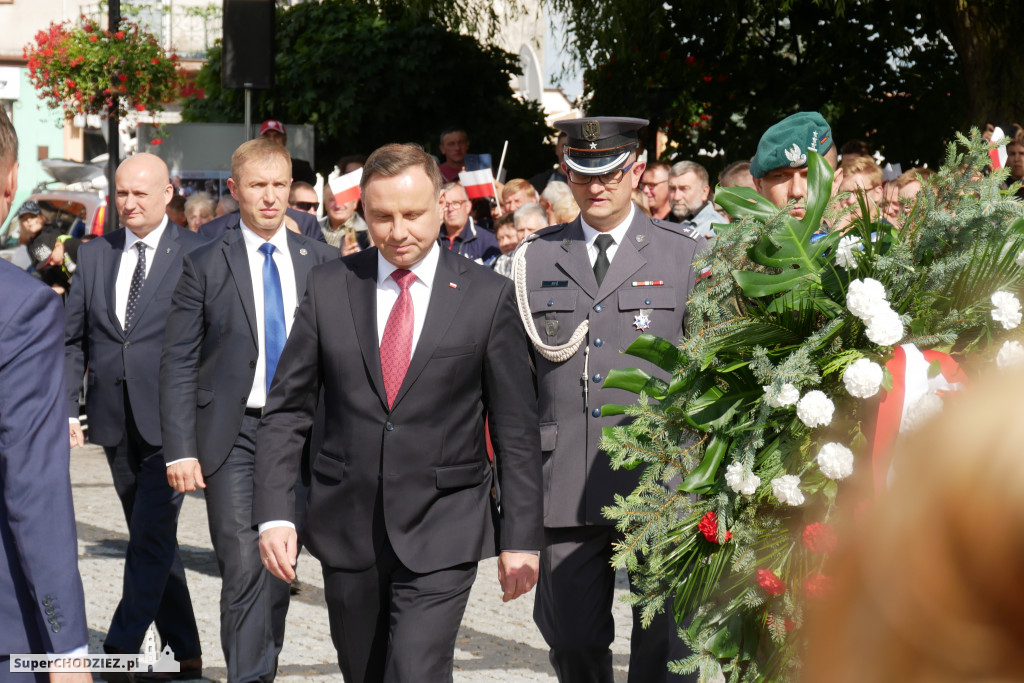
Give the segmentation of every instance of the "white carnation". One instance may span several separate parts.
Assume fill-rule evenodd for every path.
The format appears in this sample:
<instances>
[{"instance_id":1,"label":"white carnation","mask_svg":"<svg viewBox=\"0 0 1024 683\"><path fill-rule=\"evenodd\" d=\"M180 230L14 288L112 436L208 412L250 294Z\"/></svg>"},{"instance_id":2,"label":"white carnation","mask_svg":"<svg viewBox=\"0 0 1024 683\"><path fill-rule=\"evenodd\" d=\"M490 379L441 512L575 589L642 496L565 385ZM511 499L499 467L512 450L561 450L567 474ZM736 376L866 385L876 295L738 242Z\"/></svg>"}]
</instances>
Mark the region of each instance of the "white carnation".
<instances>
[{"instance_id":1,"label":"white carnation","mask_svg":"<svg viewBox=\"0 0 1024 683\"><path fill-rule=\"evenodd\" d=\"M857 398L869 398L875 395L880 388L883 378L883 370L879 365L866 358L861 358L847 368L843 376L844 385L848 393Z\"/></svg>"},{"instance_id":2,"label":"white carnation","mask_svg":"<svg viewBox=\"0 0 1024 683\"><path fill-rule=\"evenodd\" d=\"M1024 347L1019 342L1012 340L1008 340L1004 342L997 355L996 360L998 367L1005 368L1024 364Z\"/></svg>"},{"instance_id":3,"label":"white carnation","mask_svg":"<svg viewBox=\"0 0 1024 683\"><path fill-rule=\"evenodd\" d=\"M772 490L775 497L779 502L793 506L801 505L805 499L799 487L800 483L800 478L795 475L784 475L771 481Z\"/></svg>"},{"instance_id":4,"label":"white carnation","mask_svg":"<svg viewBox=\"0 0 1024 683\"><path fill-rule=\"evenodd\" d=\"M1004 291L997 291L991 296L991 300L994 307L991 314L993 319L1001 324L1004 329L1014 329L1021 323L1022 317L1021 303L1012 293Z\"/></svg>"},{"instance_id":5,"label":"white carnation","mask_svg":"<svg viewBox=\"0 0 1024 683\"><path fill-rule=\"evenodd\" d=\"M867 326L866 334L870 341L881 346L890 346L900 341L904 335L904 326L899 314L886 305L885 309L879 309L876 313L866 320Z\"/></svg>"},{"instance_id":6,"label":"white carnation","mask_svg":"<svg viewBox=\"0 0 1024 683\"><path fill-rule=\"evenodd\" d=\"M804 395L797 404L797 415L804 424L809 427L827 426L831 422L834 410L834 404L824 393L818 390L813 390Z\"/></svg>"},{"instance_id":7,"label":"white carnation","mask_svg":"<svg viewBox=\"0 0 1024 683\"><path fill-rule=\"evenodd\" d=\"M841 238L836 249L836 265L848 270L857 268L857 256L855 252L863 249L858 238L851 236Z\"/></svg>"},{"instance_id":8,"label":"white carnation","mask_svg":"<svg viewBox=\"0 0 1024 683\"><path fill-rule=\"evenodd\" d=\"M785 383L774 397L769 399L769 405L774 408L779 408L795 404L799 400L800 396L798 389L791 383ZM766 394L770 394L772 386L762 386L763 390Z\"/></svg>"},{"instance_id":9,"label":"white carnation","mask_svg":"<svg viewBox=\"0 0 1024 683\"><path fill-rule=\"evenodd\" d=\"M880 308L888 308L887 297L884 287L880 282L871 278L867 278L863 280L854 280L849 283L846 296L846 304L851 313L862 320L866 320L876 313Z\"/></svg>"},{"instance_id":10,"label":"white carnation","mask_svg":"<svg viewBox=\"0 0 1024 683\"><path fill-rule=\"evenodd\" d=\"M853 472L854 455L850 449L839 443L832 442L823 445L817 457L817 463L822 473L830 479L839 480L846 478Z\"/></svg>"},{"instance_id":11,"label":"white carnation","mask_svg":"<svg viewBox=\"0 0 1024 683\"><path fill-rule=\"evenodd\" d=\"M754 495L761 482L760 478L751 472L747 472L744 465L738 462L734 462L727 467L725 478L727 485L736 492L745 495Z\"/></svg>"},{"instance_id":12,"label":"white carnation","mask_svg":"<svg viewBox=\"0 0 1024 683\"><path fill-rule=\"evenodd\" d=\"M900 430L902 432L908 432L914 430L929 420L940 412L942 408L942 400L936 393L929 393L924 395L907 409L902 420Z\"/></svg>"},{"instance_id":13,"label":"white carnation","mask_svg":"<svg viewBox=\"0 0 1024 683\"><path fill-rule=\"evenodd\" d=\"M1021 267L1024 267L1024 250L1022 250L1018 255L1016 259L1016 264Z\"/></svg>"}]
</instances>

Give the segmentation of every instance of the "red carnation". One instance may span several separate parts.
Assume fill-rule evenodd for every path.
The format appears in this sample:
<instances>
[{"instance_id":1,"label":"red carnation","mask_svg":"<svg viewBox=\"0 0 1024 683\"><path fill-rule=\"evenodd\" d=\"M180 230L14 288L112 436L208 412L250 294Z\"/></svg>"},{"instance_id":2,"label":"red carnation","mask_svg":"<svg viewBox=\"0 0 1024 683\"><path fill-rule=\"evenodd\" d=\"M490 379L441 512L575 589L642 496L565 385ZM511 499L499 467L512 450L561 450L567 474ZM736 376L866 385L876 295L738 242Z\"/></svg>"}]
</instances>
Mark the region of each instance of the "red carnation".
<instances>
[{"instance_id":1,"label":"red carnation","mask_svg":"<svg viewBox=\"0 0 1024 683\"><path fill-rule=\"evenodd\" d=\"M125 37L123 36L125 35L123 31L117 31L114 35L117 40L121 40Z\"/></svg>"},{"instance_id":2,"label":"red carnation","mask_svg":"<svg viewBox=\"0 0 1024 683\"><path fill-rule=\"evenodd\" d=\"M833 583L831 577L820 573L813 573L806 578L804 584L805 595L810 599L818 599L824 597L831 591Z\"/></svg>"},{"instance_id":3,"label":"red carnation","mask_svg":"<svg viewBox=\"0 0 1024 683\"><path fill-rule=\"evenodd\" d=\"M89 38L90 42L94 43L98 41L98 36L94 34L93 34L89 36Z\"/></svg>"},{"instance_id":4,"label":"red carnation","mask_svg":"<svg viewBox=\"0 0 1024 683\"><path fill-rule=\"evenodd\" d=\"M759 569L757 572L757 581L759 586L769 595L783 595L786 591L786 585L774 572L764 569Z\"/></svg>"},{"instance_id":5,"label":"red carnation","mask_svg":"<svg viewBox=\"0 0 1024 683\"><path fill-rule=\"evenodd\" d=\"M698 528L707 541L718 544L718 521L715 511L708 511L702 518L698 524ZM732 535L730 531L727 531L725 541L731 540Z\"/></svg>"},{"instance_id":6,"label":"red carnation","mask_svg":"<svg viewBox=\"0 0 1024 683\"><path fill-rule=\"evenodd\" d=\"M825 523L816 522L807 525L802 534L803 544L812 552L822 554L830 553L834 551L837 544L836 536L832 526Z\"/></svg>"}]
</instances>

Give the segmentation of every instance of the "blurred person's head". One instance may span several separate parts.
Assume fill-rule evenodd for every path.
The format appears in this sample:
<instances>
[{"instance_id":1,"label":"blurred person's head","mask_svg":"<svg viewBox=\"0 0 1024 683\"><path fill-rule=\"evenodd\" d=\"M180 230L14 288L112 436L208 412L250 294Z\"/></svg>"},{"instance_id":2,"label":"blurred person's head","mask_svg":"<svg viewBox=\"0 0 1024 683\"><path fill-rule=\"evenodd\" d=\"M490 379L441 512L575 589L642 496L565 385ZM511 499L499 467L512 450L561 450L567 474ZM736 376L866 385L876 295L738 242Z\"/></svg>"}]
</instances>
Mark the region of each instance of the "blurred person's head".
<instances>
[{"instance_id":1,"label":"blurred person's head","mask_svg":"<svg viewBox=\"0 0 1024 683\"><path fill-rule=\"evenodd\" d=\"M283 123L277 120L265 120L261 125L258 137L266 139L279 144L285 147L287 146L287 136L286 129Z\"/></svg>"},{"instance_id":2,"label":"blurred person's head","mask_svg":"<svg viewBox=\"0 0 1024 683\"><path fill-rule=\"evenodd\" d=\"M239 210L237 201L229 194L225 194L220 197L215 211L216 217L219 217Z\"/></svg>"},{"instance_id":3,"label":"blurred person's head","mask_svg":"<svg viewBox=\"0 0 1024 683\"><path fill-rule=\"evenodd\" d=\"M569 195L556 201L552 208L552 211L554 220L552 224L565 223L575 220L580 215L580 210L573 195Z\"/></svg>"},{"instance_id":4,"label":"blurred person's head","mask_svg":"<svg viewBox=\"0 0 1024 683\"><path fill-rule=\"evenodd\" d=\"M303 181L293 181L289 195L289 206L294 209L316 216L319 208L319 198L313 185ZM329 188L326 192L330 193Z\"/></svg>"},{"instance_id":5,"label":"blurred person's head","mask_svg":"<svg viewBox=\"0 0 1024 683\"><path fill-rule=\"evenodd\" d=\"M648 164L640 182L640 188L647 198L647 204L651 215L660 218L665 218L671 210L669 199L669 174L670 168L668 164L661 162L653 162Z\"/></svg>"},{"instance_id":6,"label":"blurred person's head","mask_svg":"<svg viewBox=\"0 0 1024 683\"><path fill-rule=\"evenodd\" d=\"M19 222L19 244L25 244L38 234L40 233L46 221L42 211L38 204L33 201L26 201L19 208L15 217Z\"/></svg>"},{"instance_id":7,"label":"blurred person's head","mask_svg":"<svg viewBox=\"0 0 1024 683\"><path fill-rule=\"evenodd\" d=\"M970 392L946 397L941 417L901 437L893 452L894 476L891 487L852 522L850 533L840 535L839 549L823 570L834 578L831 595L813 606L804 627L808 639L801 683L927 682L942 683L1019 681L1024 670L1024 581L1024 461L1019 450L1024 438L1024 420L1018 419L1023 376L1016 370L970 386Z\"/></svg>"},{"instance_id":8,"label":"blurred person's head","mask_svg":"<svg viewBox=\"0 0 1024 683\"><path fill-rule=\"evenodd\" d=\"M852 160L857 157L862 156L872 157L872 151L866 142L856 139L852 139L843 144L839 151L840 156L842 161Z\"/></svg>"},{"instance_id":9,"label":"blurred person's head","mask_svg":"<svg viewBox=\"0 0 1024 683\"><path fill-rule=\"evenodd\" d=\"M691 219L702 209L710 195L709 175L702 165L692 161L681 161L671 166L668 175L668 197L673 217L679 221Z\"/></svg>"},{"instance_id":10,"label":"blurred person's head","mask_svg":"<svg viewBox=\"0 0 1024 683\"><path fill-rule=\"evenodd\" d=\"M455 167L459 168L464 167L465 157L468 152L470 143L468 135L465 130L455 127L444 129L440 136L440 151L444 155L446 163Z\"/></svg>"},{"instance_id":11,"label":"blurred person's head","mask_svg":"<svg viewBox=\"0 0 1024 683\"><path fill-rule=\"evenodd\" d=\"M186 227L193 232L198 232L200 227L204 224L212 220L215 216L216 204L210 195L204 192L192 193L185 203Z\"/></svg>"},{"instance_id":12,"label":"blurred person's head","mask_svg":"<svg viewBox=\"0 0 1024 683\"><path fill-rule=\"evenodd\" d=\"M513 213L514 223L516 229L518 241L520 242L531 234L549 225L546 212L539 204L531 203L520 207Z\"/></svg>"},{"instance_id":13,"label":"blurred person's head","mask_svg":"<svg viewBox=\"0 0 1024 683\"><path fill-rule=\"evenodd\" d=\"M718 184L722 187L747 187L756 190L753 178L750 172L750 161L737 161L730 164L723 169L719 175L719 179Z\"/></svg>"},{"instance_id":14,"label":"blurred person's head","mask_svg":"<svg viewBox=\"0 0 1024 683\"><path fill-rule=\"evenodd\" d=\"M648 197L638 188L632 191L631 198L636 207L642 211L645 215L649 217L652 215L648 205Z\"/></svg>"},{"instance_id":15,"label":"blurred person's head","mask_svg":"<svg viewBox=\"0 0 1024 683\"><path fill-rule=\"evenodd\" d=\"M508 181L503 187L501 197L501 201L503 212L507 213L516 211L519 207L529 203L537 203L538 199L535 188L526 179L516 178Z\"/></svg>"},{"instance_id":16,"label":"blurred person's head","mask_svg":"<svg viewBox=\"0 0 1024 683\"><path fill-rule=\"evenodd\" d=\"M364 166L367 158L362 155L356 154L342 156L336 163L336 167L341 175L352 172Z\"/></svg>"},{"instance_id":17,"label":"blurred person's head","mask_svg":"<svg viewBox=\"0 0 1024 683\"><path fill-rule=\"evenodd\" d=\"M144 237L161 224L166 216L166 209L174 194L174 189L170 182L168 169L164 161L155 155L147 153L138 153L122 161L115 173L115 203L121 224L130 230L139 237Z\"/></svg>"},{"instance_id":18,"label":"blurred person's head","mask_svg":"<svg viewBox=\"0 0 1024 683\"><path fill-rule=\"evenodd\" d=\"M556 202L563 197L571 196L571 192L568 183L553 180L548 182L543 191L539 202L545 209L548 214L549 225L557 222L554 218L553 208Z\"/></svg>"},{"instance_id":19,"label":"blurred person's head","mask_svg":"<svg viewBox=\"0 0 1024 683\"><path fill-rule=\"evenodd\" d=\"M231 176L228 180L228 187L239 206L241 221L251 230L265 239L270 239L284 223L292 177L291 159L286 148L278 143L264 137L244 142L233 153L231 161Z\"/></svg>"},{"instance_id":20,"label":"blurred person's head","mask_svg":"<svg viewBox=\"0 0 1024 683\"><path fill-rule=\"evenodd\" d=\"M849 194L845 201L845 206L859 206L858 192L863 192L870 208L873 207L872 212L873 216L876 209L883 206L883 199L882 170L871 156L858 155L850 157L844 157L841 166L843 172L842 181L839 186L839 192ZM858 208L855 213L860 213Z\"/></svg>"},{"instance_id":21,"label":"blurred person's head","mask_svg":"<svg viewBox=\"0 0 1024 683\"><path fill-rule=\"evenodd\" d=\"M900 225L903 217L909 212L917 195L923 187L923 182L935 174L933 170L926 168L913 168L903 173L885 186L883 210L886 220L895 225Z\"/></svg>"},{"instance_id":22,"label":"blurred person's head","mask_svg":"<svg viewBox=\"0 0 1024 683\"><path fill-rule=\"evenodd\" d=\"M472 210L472 203L461 184L454 182L450 182L443 185L441 192L441 203L443 210L442 221L447 235L457 235L464 229Z\"/></svg>"},{"instance_id":23,"label":"blurred person's head","mask_svg":"<svg viewBox=\"0 0 1024 683\"><path fill-rule=\"evenodd\" d=\"M514 250L519 243L519 239L516 227L514 221L514 214L506 213L495 220L494 227L494 233L502 254L507 254Z\"/></svg>"},{"instance_id":24,"label":"blurred person's head","mask_svg":"<svg viewBox=\"0 0 1024 683\"><path fill-rule=\"evenodd\" d=\"M1024 131L1018 133L1008 145L1006 150L1007 156L1006 166L1010 173L1010 182L1024 180Z\"/></svg>"},{"instance_id":25,"label":"blurred person's head","mask_svg":"<svg viewBox=\"0 0 1024 683\"><path fill-rule=\"evenodd\" d=\"M564 153L568 137L565 131L560 131L556 139L556 144L554 150L560 167L564 162Z\"/></svg>"},{"instance_id":26,"label":"blurred person's head","mask_svg":"<svg viewBox=\"0 0 1024 683\"><path fill-rule=\"evenodd\" d=\"M833 170L833 194L838 193L838 187L842 180L842 170L837 163L837 154L831 129L826 121L817 112L799 112L788 117L770 127L762 136L758 145L757 152L751 162L750 172L754 180L755 190L778 208L784 208L791 202L795 202L789 213L795 218L802 219L806 212L808 152L815 151L820 154Z\"/></svg>"},{"instance_id":27,"label":"blurred person's head","mask_svg":"<svg viewBox=\"0 0 1024 683\"><path fill-rule=\"evenodd\" d=\"M187 227L187 218L185 209L187 200L183 195L175 193L168 204L166 209L166 213L170 221L180 226Z\"/></svg>"}]
</instances>

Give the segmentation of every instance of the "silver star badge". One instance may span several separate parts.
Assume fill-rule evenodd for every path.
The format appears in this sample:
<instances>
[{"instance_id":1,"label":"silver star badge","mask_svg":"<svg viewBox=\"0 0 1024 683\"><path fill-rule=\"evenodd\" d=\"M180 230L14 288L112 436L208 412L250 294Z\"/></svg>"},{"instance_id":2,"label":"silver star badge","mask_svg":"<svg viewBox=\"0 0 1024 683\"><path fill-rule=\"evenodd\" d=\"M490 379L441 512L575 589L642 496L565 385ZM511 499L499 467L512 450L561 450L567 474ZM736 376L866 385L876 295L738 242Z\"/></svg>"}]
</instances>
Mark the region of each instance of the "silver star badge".
<instances>
[{"instance_id":1,"label":"silver star badge","mask_svg":"<svg viewBox=\"0 0 1024 683\"><path fill-rule=\"evenodd\" d=\"M589 142L590 149L596 149L597 147L597 143L595 142L591 142L590 144Z\"/></svg>"},{"instance_id":2,"label":"silver star badge","mask_svg":"<svg viewBox=\"0 0 1024 683\"><path fill-rule=\"evenodd\" d=\"M651 322L648 316L642 313L635 316L633 324L636 330L642 332L647 330L650 326Z\"/></svg>"}]
</instances>

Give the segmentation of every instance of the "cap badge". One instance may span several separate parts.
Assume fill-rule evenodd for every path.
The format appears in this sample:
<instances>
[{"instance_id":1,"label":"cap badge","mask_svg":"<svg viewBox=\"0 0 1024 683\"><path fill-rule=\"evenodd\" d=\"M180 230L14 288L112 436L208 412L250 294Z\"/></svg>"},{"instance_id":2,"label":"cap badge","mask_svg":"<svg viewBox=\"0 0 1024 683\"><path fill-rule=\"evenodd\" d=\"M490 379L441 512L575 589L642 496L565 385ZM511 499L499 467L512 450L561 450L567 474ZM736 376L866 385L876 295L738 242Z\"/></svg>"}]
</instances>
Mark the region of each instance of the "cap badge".
<instances>
[{"instance_id":1,"label":"cap badge","mask_svg":"<svg viewBox=\"0 0 1024 683\"><path fill-rule=\"evenodd\" d=\"M600 123L596 120L585 120L582 124L582 134L585 139L590 142L594 142L600 138Z\"/></svg>"},{"instance_id":2,"label":"cap badge","mask_svg":"<svg viewBox=\"0 0 1024 683\"><path fill-rule=\"evenodd\" d=\"M807 158L806 154L802 153L798 144L794 143L791 148L788 148L785 152L785 156L789 161L792 168L799 168L807 163Z\"/></svg>"},{"instance_id":3,"label":"cap badge","mask_svg":"<svg viewBox=\"0 0 1024 683\"><path fill-rule=\"evenodd\" d=\"M592 149L596 149L597 147L597 143L595 142L590 142L589 144L589 148Z\"/></svg>"}]
</instances>

